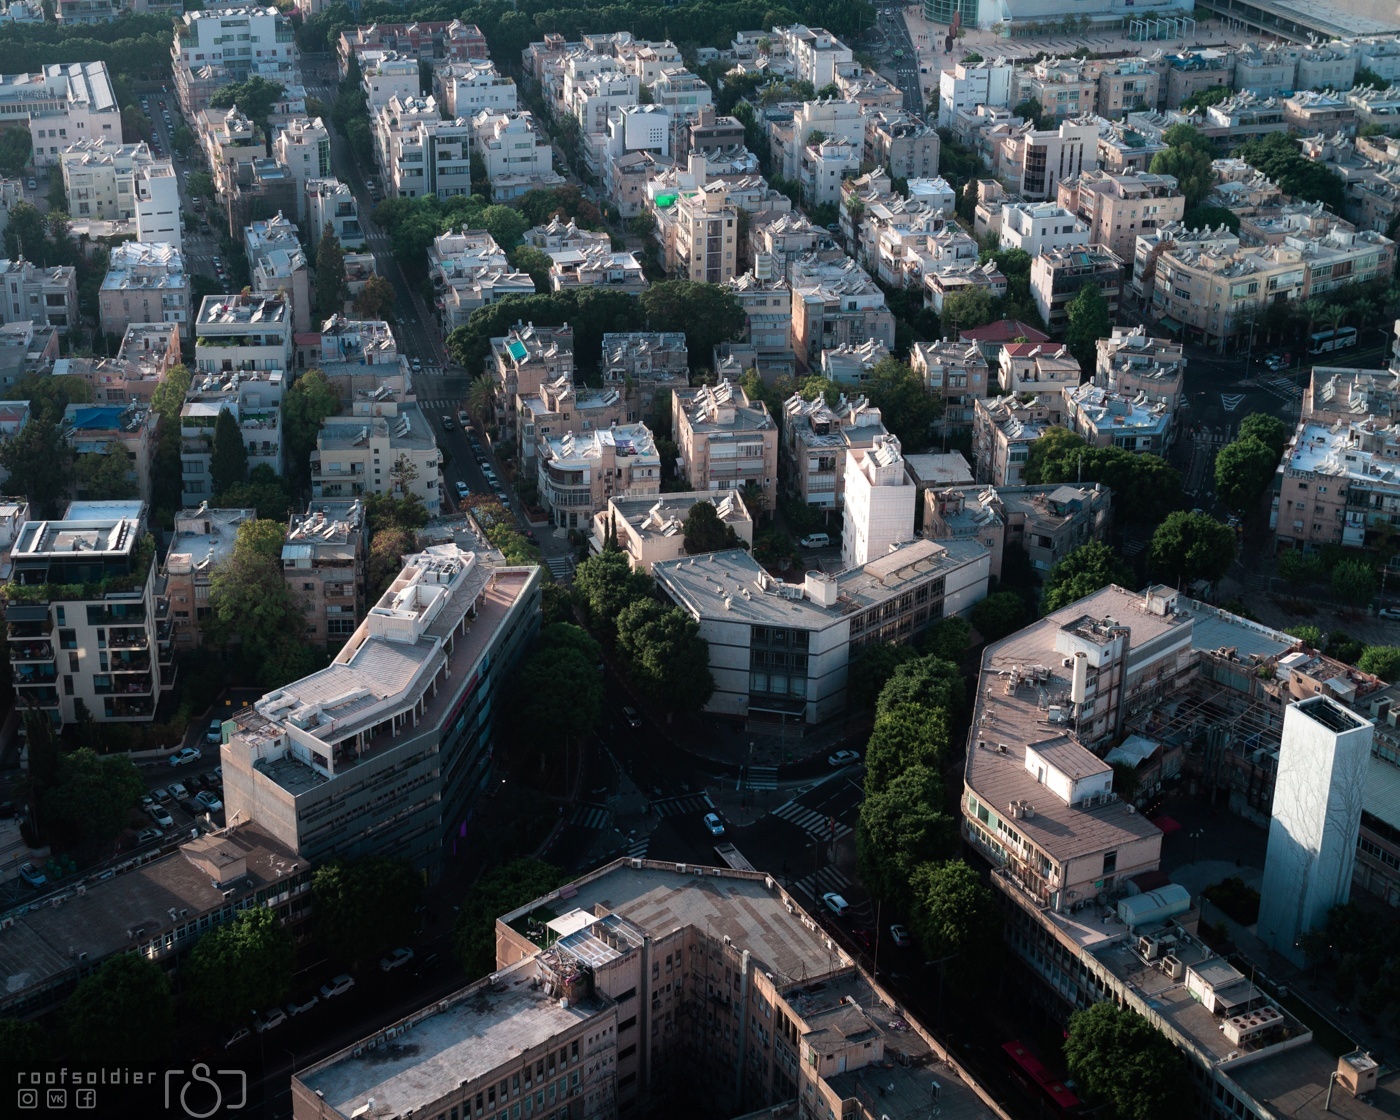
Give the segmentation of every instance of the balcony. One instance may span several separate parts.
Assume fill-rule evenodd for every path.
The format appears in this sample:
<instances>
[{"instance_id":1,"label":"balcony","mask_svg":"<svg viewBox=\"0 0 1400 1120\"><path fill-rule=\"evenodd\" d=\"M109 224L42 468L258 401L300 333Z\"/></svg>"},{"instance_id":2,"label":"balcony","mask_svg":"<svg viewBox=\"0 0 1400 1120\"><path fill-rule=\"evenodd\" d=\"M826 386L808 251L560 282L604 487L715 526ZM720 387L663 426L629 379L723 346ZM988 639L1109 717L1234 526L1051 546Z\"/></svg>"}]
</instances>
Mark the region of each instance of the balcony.
<instances>
[{"instance_id":1,"label":"balcony","mask_svg":"<svg viewBox=\"0 0 1400 1120\"><path fill-rule=\"evenodd\" d=\"M12 668L12 683L18 686L23 685L56 685L57 672L52 666L44 667L24 666Z\"/></svg>"},{"instance_id":2,"label":"balcony","mask_svg":"<svg viewBox=\"0 0 1400 1120\"><path fill-rule=\"evenodd\" d=\"M21 706L33 705L42 708L57 708L59 703L57 688L50 686L37 685L33 687L18 685L16 693L17 704Z\"/></svg>"},{"instance_id":3,"label":"balcony","mask_svg":"<svg viewBox=\"0 0 1400 1120\"><path fill-rule=\"evenodd\" d=\"M178 668L172 664L162 664L160 667L160 689L163 691L172 690L176 683L178 674Z\"/></svg>"},{"instance_id":4,"label":"balcony","mask_svg":"<svg viewBox=\"0 0 1400 1120\"><path fill-rule=\"evenodd\" d=\"M152 676L147 673L141 676L103 683L94 683L94 693L98 695L109 696L148 695L152 692ZM104 678L98 677L97 681L101 682Z\"/></svg>"},{"instance_id":5,"label":"balcony","mask_svg":"<svg viewBox=\"0 0 1400 1120\"><path fill-rule=\"evenodd\" d=\"M7 628L7 638L12 643L29 639L48 639L52 631L52 626L45 609L42 621L25 621L11 622Z\"/></svg>"},{"instance_id":6,"label":"balcony","mask_svg":"<svg viewBox=\"0 0 1400 1120\"><path fill-rule=\"evenodd\" d=\"M154 700L149 696L126 698L122 697L105 699L104 704L104 716L108 719L145 719L150 717L154 710Z\"/></svg>"},{"instance_id":7,"label":"balcony","mask_svg":"<svg viewBox=\"0 0 1400 1120\"><path fill-rule=\"evenodd\" d=\"M125 649L138 650L144 650L148 648L148 636L144 629L140 630L120 630L114 629L109 633L108 648L112 650L121 650Z\"/></svg>"},{"instance_id":8,"label":"balcony","mask_svg":"<svg viewBox=\"0 0 1400 1120\"><path fill-rule=\"evenodd\" d=\"M110 672L115 673L125 673L148 672L151 664L150 654L142 654L137 656L128 658L112 658L110 662Z\"/></svg>"},{"instance_id":9,"label":"balcony","mask_svg":"<svg viewBox=\"0 0 1400 1120\"><path fill-rule=\"evenodd\" d=\"M10 642L10 659L12 663L35 662L52 662L54 658L54 648L52 643L47 641L22 643Z\"/></svg>"}]
</instances>

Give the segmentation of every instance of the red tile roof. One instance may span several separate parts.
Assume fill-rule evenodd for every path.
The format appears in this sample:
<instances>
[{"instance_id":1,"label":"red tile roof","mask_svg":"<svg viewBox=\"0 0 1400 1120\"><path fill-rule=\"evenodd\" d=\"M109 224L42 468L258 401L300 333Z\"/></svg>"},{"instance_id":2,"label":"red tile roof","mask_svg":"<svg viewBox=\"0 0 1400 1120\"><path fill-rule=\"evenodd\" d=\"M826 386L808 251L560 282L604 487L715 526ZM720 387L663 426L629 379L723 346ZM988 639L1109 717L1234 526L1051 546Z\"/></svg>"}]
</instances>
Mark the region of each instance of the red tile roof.
<instances>
[{"instance_id":1,"label":"red tile roof","mask_svg":"<svg viewBox=\"0 0 1400 1120\"><path fill-rule=\"evenodd\" d=\"M1047 342L1050 335L1019 320L1003 319L985 325L981 327L960 332L959 339L965 342L1009 342L1019 337L1023 337L1031 342Z\"/></svg>"}]
</instances>

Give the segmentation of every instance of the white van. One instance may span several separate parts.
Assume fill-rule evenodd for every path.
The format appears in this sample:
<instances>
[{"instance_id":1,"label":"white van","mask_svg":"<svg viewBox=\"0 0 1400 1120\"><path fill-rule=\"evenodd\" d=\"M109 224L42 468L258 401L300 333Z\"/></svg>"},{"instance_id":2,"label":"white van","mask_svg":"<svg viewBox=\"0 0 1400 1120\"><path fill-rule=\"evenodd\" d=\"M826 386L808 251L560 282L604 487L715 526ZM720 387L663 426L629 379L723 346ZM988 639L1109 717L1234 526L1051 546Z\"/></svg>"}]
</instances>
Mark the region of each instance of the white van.
<instances>
[{"instance_id":1,"label":"white van","mask_svg":"<svg viewBox=\"0 0 1400 1120\"><path fill-rule=\"evenodd\" d=\"M799 546L806 549L818 549L828 547L830 543L830 538L828 534L824 533L812 533L800 539Z\"/></svg>"}]
</instances>

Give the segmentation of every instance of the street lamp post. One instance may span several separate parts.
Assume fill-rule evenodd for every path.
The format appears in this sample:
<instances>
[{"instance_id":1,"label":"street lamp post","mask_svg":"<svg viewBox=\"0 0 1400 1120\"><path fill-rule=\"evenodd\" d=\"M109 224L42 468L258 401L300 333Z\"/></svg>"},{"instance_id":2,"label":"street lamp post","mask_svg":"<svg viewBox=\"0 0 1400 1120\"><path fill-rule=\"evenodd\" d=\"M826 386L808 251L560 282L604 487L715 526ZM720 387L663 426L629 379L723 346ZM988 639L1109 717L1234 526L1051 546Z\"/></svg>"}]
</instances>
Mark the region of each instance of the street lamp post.
<instances>
[{"instance_id":1,"label":"street lamp post","mask_svg":"<svg viewBox=\"0 0 1400 1120\"><path fill-rule=\"evenodd\" d=\"M1199 841L1205 830L1202 828L1196 828L1189 834L1193 842L1193 847L1192 861L1193 865L1197 860Z\"/></svg>"}]
</instances>

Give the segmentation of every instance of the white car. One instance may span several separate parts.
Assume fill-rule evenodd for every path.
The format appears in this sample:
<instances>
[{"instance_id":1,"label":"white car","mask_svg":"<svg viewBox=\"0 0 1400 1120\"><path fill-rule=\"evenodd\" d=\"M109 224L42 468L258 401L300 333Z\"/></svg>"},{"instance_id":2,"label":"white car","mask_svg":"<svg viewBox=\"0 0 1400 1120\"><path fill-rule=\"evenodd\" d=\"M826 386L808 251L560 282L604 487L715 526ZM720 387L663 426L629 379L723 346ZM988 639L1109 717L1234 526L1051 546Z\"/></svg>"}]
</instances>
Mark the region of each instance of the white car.
<instances>
[{"instance_id":1,"label":"white car","mask_svg":"<svg viewBox=\"0 0 1400 1120\"><path fill-rule=\"evenodd\" d=\"M860 755L859 751L849 750L841 750L829 756L828 761L829 765L833 767L842 767L853 763L859 761Z\"/></svg>"},{"instance_id":2,"label":"white car","mask_svg":"<svg viewBox=\"0 0 1400 1120\"><path fill-rule=\"evenodd\" d=\"M300 1002L291 1002L286 1007L287 1016L293 1017L310 1010L317 1005L320 1001L318 996L313 994L304 1001Z\"/></svg>"},{"instance_id":3,"label":"white car","mask_svg":"<svg viewBox=\"0 0 1400 1120\"><path fill-rule=\"evenodd\" d=\"M224 1041L223 1045L225 1049L230 1049L236 1046L250 1038L252 1033L247 1027L241 1027L236 1030Z\"/></svg>"},{"instance_id":4,"label":"white car","mask_svg":"<svg viewBox=\"0 0 1400 1120\"><path fill-rule=\"evenodd\" d=\"M724 825L719 816L712 812L704 815L703 822L708 831L714 836L720 836L724 834L725 830Z\"/></svg>"},{"instance_id":5,"label":"white car","mask_svg":"<svg viewBox=\"0 0 1400 1120\"><path fill-rule=\"evenodd\" d=\"M348 992L355 984L354 978L347 974L339 974L320 988L320 998L326 1000Z\"/></svg>"},{"instance_id":6,"label":"white car","mask_svg":"<svg viewBox=\"0 0 1400 1120\"><path fill-rule=\"evenodd\" d=\"M197 762L201 757L200 750L190 747L184 747L169 758L169 763L171 767L177 767Z\"/></svg>"},{"instance_id":7,"label":"white car","mask_svg":"<svg viewBox=\"0 0 1400 1120\"><path fill-rule=\"evenodd\" d=\"M169 787L169 792L174 799L179 802L187 801L190 795L186 787L181 782L174 782Z\"/></svg>"},{"instance_id":8,"label":"white car","mask_svg":"<svg viewBox=\"0 0 1400 1120\"><path fill-rule=\"evenodd\" d=\"M162 805L155 805L148 811L155 824L163 828L171 828L174 824L173 818L167 810Z\"/></svg>"},{"instance_id":9,"label":"white car","mask_svg":"<svg viewBox=\"0 0 1400 1120\"><path fill-rule=\"evenodd\" d=\"M1378 612L1378 617L1387 620L1400 620L1400 608L1381 608Z\"/></svg>"},{"instance_id":10,"label":"white car","mask_svg":"<svg viewBox=\"0 0 1400 1120\"><path fill-rule=\"evenodd\" d=\"M152 827L140 830L137 837L137 843L142 845L153 842L157 842L163 839L164 834L161 829Z\"/></svg>"},{"instance_id":11,"label":"white car","mask_svg":"<svg viewBox=\"0 0 1400 1120\"><path fill-rule=\"evenodd\" d=\"M455 485L457 496L459 500L464 500L470 496L470 490L464 482L458 481Z\"/></svg>"},{"instance_id":12,"label":"white car","mask_svg":"<svg viewBox=\"0 0 1400 1120\"><path fill-rule=\"evenodd\" d=\"M208 811L219 811L223 809L223 803L216 794L211 791L207 790L197 794L195 799L198 804Z\"/></svg>"},{"instance_id":13,"label":"white car","mask_svg":"<svg viewBox=\"0 0 1400 1120\"><path fill-rule=\"evenodd\" d=\"M823 902L837 917L844 916L848 908L848 904L844 897L839 894L832 892L828 892L821 897Z\"/></svg>"},{"instance_id":14,"label":"white car","mask_svg":"<svg viewBox=\"0 0 1400 1120\"><path fill-rule=\"evenodd\" d=\"M900 924L895 924L890 927L890 935L893 942L897 947L905 947L912 944L912 938L905 927Z\"/></svg>"},{"instance_id":15,"label":"white car","mask_svg":"<svg viewBox=\"0 0 1400 1120\"><path fill-rule=\"evenodd\" d=\"M392 951L390 955L380 960L381 971L390 972L412 961L414 957L413 950L406 948L399 948Z\"/></svg>"},{"instance_id":16,"label":"white car","mask_svg":"<svg viewBox=\"0 0 1400 1120\"><path fill-rule=\"evenodd\" d=\"M276 1028L286 1023L288 1018L287 1014L280 1008L275 1008L256 1022L256 1032L262 1033Z\"/></svg>"}]
</instances>

